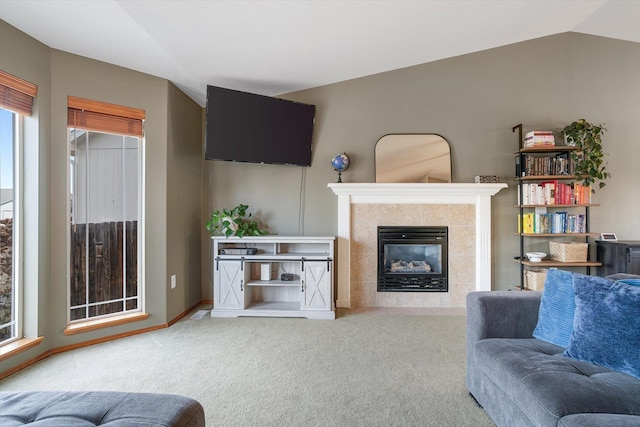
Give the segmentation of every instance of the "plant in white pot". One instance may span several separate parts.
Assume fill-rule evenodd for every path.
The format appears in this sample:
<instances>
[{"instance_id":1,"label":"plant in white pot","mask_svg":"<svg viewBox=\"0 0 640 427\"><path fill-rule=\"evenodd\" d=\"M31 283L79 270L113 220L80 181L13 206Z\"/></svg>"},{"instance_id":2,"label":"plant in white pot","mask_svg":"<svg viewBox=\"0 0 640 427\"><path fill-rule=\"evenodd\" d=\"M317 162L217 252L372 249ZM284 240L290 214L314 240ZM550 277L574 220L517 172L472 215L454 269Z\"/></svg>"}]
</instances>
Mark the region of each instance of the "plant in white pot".
<instances>
[{"instance_id":1,"label":"plant in white pot","mask_svg":"<svg viewBox=\"0 0 640 427\"><path fill-rule=\"evenodd\" d=\"M574 173L578 181L586 186L590 186L597 182L600 189L606 185L604 180L610 177L610 173L606 171L604 160L605 155L602 145L602 136L606 130L602 124L593 124L584 119L580 119L564 127L563 132L567 145L579 148L571 154L574 162Z\"/></svg>"},{"instance_id":2,"label":"plant in white pot","mask_svg":"<svg viewBox=\"0 0 640 427\"><path fill-rule=\"evenodd\" d=\"M258 236L267 234L266 230L260 228L257 222L250 219L251 213L247 213L249 205L240 204L232 208L213 211L209 220L205 223L205 227L210 234L220 233L226 237L237 236L237 237L250 236Z\"/></svg>"}]
</instances>

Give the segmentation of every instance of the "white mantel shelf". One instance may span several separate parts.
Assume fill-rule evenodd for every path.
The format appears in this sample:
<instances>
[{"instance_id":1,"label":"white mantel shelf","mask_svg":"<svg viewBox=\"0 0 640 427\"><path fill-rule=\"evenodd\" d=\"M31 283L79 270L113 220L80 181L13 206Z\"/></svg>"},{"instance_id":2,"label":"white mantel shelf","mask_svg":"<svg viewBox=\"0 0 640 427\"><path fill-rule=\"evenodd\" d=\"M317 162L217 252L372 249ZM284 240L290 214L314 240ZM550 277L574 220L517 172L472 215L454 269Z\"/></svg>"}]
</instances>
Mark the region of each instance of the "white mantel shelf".
<instances>
[{"instance_id":1,"label":"white mantel shelf","mask_svg":"<svg viewBox=\"0 0 640 427\"><path fill-rule=\"evenodd\" d=\"M475 266L476 290L491 290L491 197L507 187L507 183L329 183L328 187L338 196L338 284L337 307L350 307L350 249L351 227L351 205L356 204L473 204L476 208L476 261Z\"/></svg>"},{"instance_id":2,"label":"white mantel shelf","mask_svg":"<svg viewBox=\"0 0 640 427\"><path fill-rule=\"evenodd\" d=\"M493 196L502 189L507 187L507 183L492 183L488 184L476 183L329 183L328 187L338 196L350 196L357 203L369 203L369 198L381 199L394 199L388 203L412 203L416 199L429 198L429 203L438 203L438 202L450 204L459 199L466 199L470 197L487 196ZM384 200L379 200L378 203L384 203ZM467 201L460 201L461 204Z\"/></svg>"}]
</instances>

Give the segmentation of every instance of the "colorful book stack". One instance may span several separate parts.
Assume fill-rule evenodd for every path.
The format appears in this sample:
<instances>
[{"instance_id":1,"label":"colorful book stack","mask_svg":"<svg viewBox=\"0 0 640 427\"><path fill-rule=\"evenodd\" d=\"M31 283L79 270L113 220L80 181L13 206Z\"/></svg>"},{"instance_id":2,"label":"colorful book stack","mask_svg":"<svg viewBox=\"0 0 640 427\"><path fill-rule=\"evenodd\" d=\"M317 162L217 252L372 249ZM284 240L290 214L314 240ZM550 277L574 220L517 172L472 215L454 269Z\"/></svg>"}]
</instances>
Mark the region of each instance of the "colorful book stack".
<instances>
[{"instance_id":1,"label":"colorful book stack","mask_svg":"<svg viewBox=\"0 0 640 427\"><path fill-rule=\"evenodd\" d=\"M569 214L566 212L556 212L554 213L525 213L522 217L518 216L518 231L528 234L558 234L585 233L586 229L586 216L583 214Z\"/></svg>"},{"instance_id":2,"label":"colorful book stack","mask_svg":"<svg viewBox=\"0 0 640 427\"><path fill-rule=\"evenodd\" d=\"M523 191L522 204L525 205L587 205L591 203L591 187L583 185L577 182L569 183L564 183L557 180L552 180L539 183L522 183L522 190ZM519 186L518 192L521 190ZM518 201L520 196L518 193Z\"/></svg>"},{"instance_id":3,"label":"colorful book stack","mask_svg":"<svg viewBox=\"0 0 640 427\"><path fill-rule=\"evenodd\" d=\"M530 131L525 134L523 148L544 147L555 146L555 139L552 131Z\"/></svg>"}]
</instances>

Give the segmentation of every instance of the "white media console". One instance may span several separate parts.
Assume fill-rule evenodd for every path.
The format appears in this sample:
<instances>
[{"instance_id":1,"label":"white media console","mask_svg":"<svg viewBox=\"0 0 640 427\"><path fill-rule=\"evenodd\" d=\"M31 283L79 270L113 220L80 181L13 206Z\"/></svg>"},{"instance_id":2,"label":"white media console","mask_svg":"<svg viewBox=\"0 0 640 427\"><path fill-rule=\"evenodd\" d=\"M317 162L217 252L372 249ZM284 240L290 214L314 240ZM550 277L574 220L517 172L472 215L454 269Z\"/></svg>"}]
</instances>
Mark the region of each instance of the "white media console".
<instances>
[{"instance_id":1,"label":"white media console","mask_svg":"<svg viewBox=\"0 0 640 427\"><path fill-rule=\"evenodd\" d=\"M334 249L335 237L297 236L281 236L233 237L213 236L213 253L212 264L214 281L213 285L214 305L211 313L212 317L262 316L276 317L305 317L311 319L335 319L334 288Z\"/></svg>"}]
</instances>

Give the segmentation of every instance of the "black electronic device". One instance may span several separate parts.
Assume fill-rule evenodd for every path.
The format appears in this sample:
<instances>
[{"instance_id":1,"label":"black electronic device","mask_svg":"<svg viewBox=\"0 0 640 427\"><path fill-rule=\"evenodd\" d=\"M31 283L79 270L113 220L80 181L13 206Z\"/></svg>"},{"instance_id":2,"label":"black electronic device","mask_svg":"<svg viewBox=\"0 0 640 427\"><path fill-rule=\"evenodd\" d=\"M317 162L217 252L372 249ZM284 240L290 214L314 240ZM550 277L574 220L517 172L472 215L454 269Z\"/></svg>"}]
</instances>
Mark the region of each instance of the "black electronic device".
<instances>
[{"instance_id":1,"label":"black electronic device","mask_svg":"<svg viewBox=\"0 0 640 427\"><path fill-rule=\"evenodd\" d=\"M281 278L282 281L293 281L294 277L294 275L290 273L282 273Z\"/></svg>"},{"instance_id":2,"label":"black electronic device","mask_svg":"<svg viewBox=\"0 0 640 427\"><path fill-rule=\"evenodd\" d=\"M607 232L609 233L601 233L600 238L601 236L601 240L608 241L617 241L617 237L615 233Z\"/></svg>"},{"instance_id":3,"label":"black electronic device","mask_svg":"<svg viewBox=\"0 0 640 427\"><path fill-rule=\"evenodd\" d=\"M207 85L206 125L205 140L205 158L211 160L219 160L304 166L311 166L312 139L315 111L315 105L307 104Z\"/></svg>"},{"instance_id":4,"label":"black electronic device","mask_svg":"<svg viewBox=\"0 0 640 427\"><path fill-rule=\"evenodd\" d=\"M223 255L254 255L258 252L257 248L223 248L221 249L220 250L220 254Z\"/></svg>"}]
</instances>

